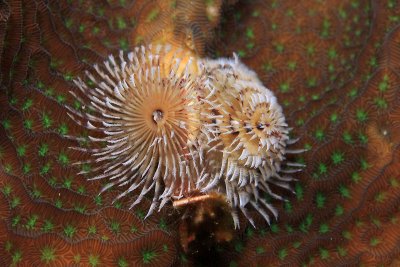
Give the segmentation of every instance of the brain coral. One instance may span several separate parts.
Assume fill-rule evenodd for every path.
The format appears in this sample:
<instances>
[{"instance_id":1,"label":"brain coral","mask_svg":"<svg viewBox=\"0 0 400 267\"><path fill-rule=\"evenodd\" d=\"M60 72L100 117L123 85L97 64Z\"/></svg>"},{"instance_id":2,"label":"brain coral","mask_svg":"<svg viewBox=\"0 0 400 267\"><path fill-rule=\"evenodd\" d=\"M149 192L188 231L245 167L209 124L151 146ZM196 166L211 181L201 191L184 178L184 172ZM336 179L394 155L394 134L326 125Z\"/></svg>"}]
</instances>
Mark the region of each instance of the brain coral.
<instances>
[{"instance_id":1,"label":"brain coral","mask_svg":"<svg viewBox=\"0 0 400 267\"><path fill-rule=\"evenodd\" d=\"M213 262L224 266L398 266L400 259L400 152L400 76L400 3L394 0L304 1L199 1L190 7L183 1L136 1L120 0L80 1L8 0L0 3L0 266L196 266L209 264L207 255L213 255ZM121 191L115 189L98 196L98 192L105 184L101 181L87 182L87 176L75 173L90 170L90 165L75 166L72 162L87 158L84 153L67 149L72 146L85 146L85 141L69 140L69 136L87 136L87 130L76 125L66 113L65 103L79 111L83 105L67 93L76 87L72 81L95 62L103 61L108 55L149 41L162 42L167 41L186 47L201 56L229 56L236 51L244 63L254 69L263 83L275 92L289 125L293 125L292 135L300 138L296 148L306 148L308 152L291 157L292 161L308 165L293 184L296 195L287 194L288 202L276 202L280 216L278 221L255 229L244 222L240 230L226 233L214 221L213 212L193 212L202 220L196 225L171 208L143 220L152 199L147 199L131 211L127 209L131 203L125 198L111 202ZM205 244L214 246L214 251L205 250ZM202 206L202 210L216 210L212 207Z\"/></svg>"}]
</instances>

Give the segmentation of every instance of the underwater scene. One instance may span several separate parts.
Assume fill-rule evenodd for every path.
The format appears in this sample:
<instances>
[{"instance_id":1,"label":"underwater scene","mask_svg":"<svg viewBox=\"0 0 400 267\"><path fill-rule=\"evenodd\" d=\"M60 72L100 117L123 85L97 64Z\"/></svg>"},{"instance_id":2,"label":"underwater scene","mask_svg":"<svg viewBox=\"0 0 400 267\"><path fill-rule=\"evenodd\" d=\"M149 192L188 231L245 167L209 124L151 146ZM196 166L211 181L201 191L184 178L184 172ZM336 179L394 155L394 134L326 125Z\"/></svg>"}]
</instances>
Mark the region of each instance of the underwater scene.
<instances>
[{"instance_id":1,"label":"underwater scene","mask_svg":"<svg viewBox=\"0 0 400 267\"><path fill-rule=\"evenodd\" d=\"M117 266L189 267L340 266L400 267L400 1L392 0L98 0L0 0L0 266Z\"/></svg>"}]
</instances>

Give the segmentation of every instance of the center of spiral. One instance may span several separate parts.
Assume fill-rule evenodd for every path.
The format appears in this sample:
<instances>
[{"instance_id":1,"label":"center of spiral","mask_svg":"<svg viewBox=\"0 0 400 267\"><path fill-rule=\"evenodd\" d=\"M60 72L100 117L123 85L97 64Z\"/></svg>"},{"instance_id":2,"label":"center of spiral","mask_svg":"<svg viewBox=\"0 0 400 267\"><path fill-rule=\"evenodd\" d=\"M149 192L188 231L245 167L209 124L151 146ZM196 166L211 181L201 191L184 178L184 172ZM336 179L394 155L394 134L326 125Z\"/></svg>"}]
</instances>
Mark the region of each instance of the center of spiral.
<instances>
[{"instance_id":1,"label":"center of spiral","mask_svg":"<svg viewBox=\"0 0 400 267\"><path fill-rule=\"evenodd\" d=\"M153 119L153 120L155 123L159 123L164 118L164 114L162 110L156 109L158 110L156 110L152 113Z\"/></svg>"}]
</instances>

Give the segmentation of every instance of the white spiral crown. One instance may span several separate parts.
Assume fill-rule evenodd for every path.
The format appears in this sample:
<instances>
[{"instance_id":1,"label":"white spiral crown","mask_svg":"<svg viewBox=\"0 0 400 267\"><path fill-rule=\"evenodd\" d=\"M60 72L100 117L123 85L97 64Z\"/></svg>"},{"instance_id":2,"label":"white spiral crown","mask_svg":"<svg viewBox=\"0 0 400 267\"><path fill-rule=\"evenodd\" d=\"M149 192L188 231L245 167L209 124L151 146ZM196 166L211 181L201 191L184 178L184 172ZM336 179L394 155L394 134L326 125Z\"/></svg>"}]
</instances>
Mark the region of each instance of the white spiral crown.
<instances>
[{"instance_id":1,"label":"white spiral crown","mask_svg":"<svg viewBox=\"0 0 400 267\"><path fill-rule=\"evenodd\" d=\"M288 138L289 131L282 110L273 93L262 85L256 74L240 62L238 58L213 60L208 59L196 61L183 51L171 49L166 46L136 48L126 56L122 51L117 58L111 55L102 65L94 65L95 73L86 72L87 80L77 79L75 83L81 92L70 92L85 105L81 111L68 107L70 116L78 123L91 131L89 148L74 148L90 154L90 160L86 162L96 165L90 172L91 179L106 179L110 182L103 188L102 192L113 186L126 187L116 199L129 195L133 198L131 208L140 202L145 195L151 195L153 200L148 212L147 217L157 208L161 209L168 201L189 196L194 192L223 194L231 207L235 226L240 226L236 210L240 209L254 226L253 220L248 211L248 207L255 209L270 223L269 212L278 217L276 209L261 196L266 194L278 199L283 199L270 188L271 184L291 190L289 183L293 178L283 175L302 169L286 169L282 166L304 167L300 164L286 162L284 154L303 152L299 150L287 150L285 146L296 141Z\"/></svg>"}]
</instances>

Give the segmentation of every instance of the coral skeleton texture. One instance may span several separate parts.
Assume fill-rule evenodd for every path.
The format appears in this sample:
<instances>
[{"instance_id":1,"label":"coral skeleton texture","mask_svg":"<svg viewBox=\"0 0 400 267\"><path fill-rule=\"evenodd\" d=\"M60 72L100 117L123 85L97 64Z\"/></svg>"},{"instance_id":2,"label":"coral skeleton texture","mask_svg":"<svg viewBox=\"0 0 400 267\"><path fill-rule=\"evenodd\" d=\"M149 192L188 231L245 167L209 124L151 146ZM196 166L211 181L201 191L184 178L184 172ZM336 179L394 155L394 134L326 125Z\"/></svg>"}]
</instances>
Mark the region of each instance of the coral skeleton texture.
<instances>
[{"instance_id":1,"label":"coral skeleton texture","mask_svg":"<svg viewBox=\"0 0 400 267\"><path fill-rule=\"evenodd\" d=\"M249 0L209 1L163 1L95 0L81 1L7 0L0 3L0 266L211 266L398 266L400 261L400 76L400 2L395 0L303 1ZM249 81L238 83L234 90L243 90L240 100L225 94L222 104L231 102L235 107L256 107L259 100L279 103L282 108L273 118L281 125L283 141L300 140L288 147L272 142L285 158L277 174L269 178L267 186L286 201L275 199L260 189L258 198L274 207L274 212L264 204L263 209L271 218L268 226L262 213L248 209L256 228L238 212L240 228L235 230L230 213L225 210L226 199L215 197L215 192L229 193L224 180L212 185L207 199L174 208L169 204L146 218L154 195L149 191L135 207L128 209L136 199L125 197L113 201L126 190L116 185L98 194L109 182L108 178L88 181L97 168L89 154L69 147L92 148L88 136L100 138L105 136L75 122L87 122L77 114L87 113L83 97L74 81L88 72L97 75L93 64L101 65L112 54L117 61L121 49L126 57L135 46L167 43L187 51L193 58L226 58L236 53L242 63L255 71L245 75L260 78L250 86L257 97L249 98L243 88ZM236 129L236 122L214 111L202 127L218 128L220 139L215 141L216 149L211 151L224 165L208 160L209 167L229 176L232 183L244 183L230 171L230 165L242 168L262 166L258 157L248 157L247 150L256 151L254 144L264 138L253 127L244 137L249 146L236 148L233 162L228 144L236 145L233 137L222 138L222 132ZM229 112L233 118L248 120L256 116L253 112ZM283 171L304 166L301 172L290 174L295 180L289 181ZM163 121L163 114L152 112L148 120ZM259 128L267 127L268 121L261 115ZM275 97L259 92L267 87ZM250 208L253 199L242 198ZM235 59L225 59L227 65L234 64ZM279 220L272 220L276 208ZM250 191L253 183L245 180ZM107 145L100 142L98 150ZM304 153L288 154L291 150ZM92 126L103 127L95 121ZM191 138L192 132L183 135Z\"/></svg>"}]
</instances>

